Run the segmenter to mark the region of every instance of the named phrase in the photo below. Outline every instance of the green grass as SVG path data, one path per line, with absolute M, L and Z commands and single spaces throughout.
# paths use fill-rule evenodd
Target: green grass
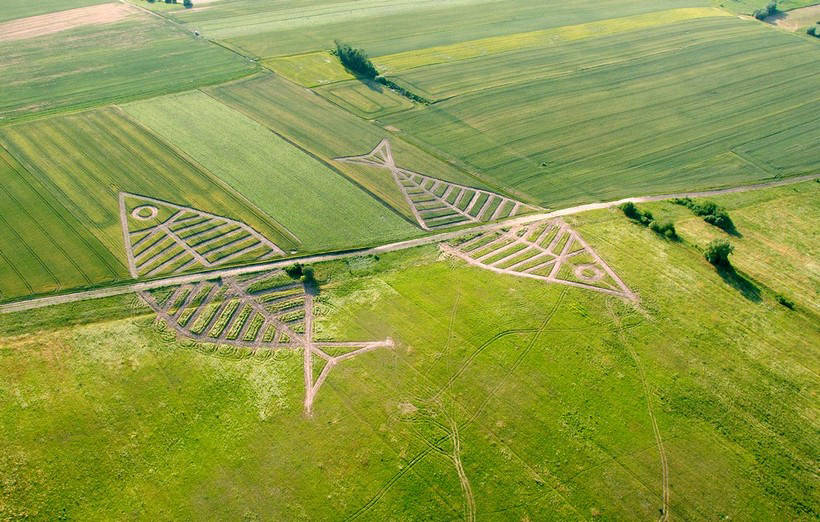
M 102 301 L 98 308 L 77 304 L 5 316 L 0 341 L 0 480 L 0 512 L 6 519 L 25 514 L 34 518 L 159 518 L 337 519 L 369 506 L 362 519 L 452 519 L 464 516 L 464 499 L 452 457 L 456 436 L 479 516 L 522 519 L 655 518 L 661 503 L 660 463 L 646 404 L 651 401 L 669 464 L 671 515 L 677 519 L 814 520 L 817 516 L 814 485 L 817 426 L 818 314 L 800 304 L 816 300 L 816 287 L 794 287 L 795 312 L 774 301 L 776 282 L 803 270 L 804 245 L 813 245 L 814 229 L 767 219 L 775 205 L 817 222 L 817 188 L 814 183 L 714 199 L 732 212 L 744 237 L 737 239 L 736 264 L 745 272 L 747 251 L 767 243 L 754 257 L 760 300 L 750 300 L 721 277 L 695 247 L 709 238 L 688 227 L 688 210 L 665 203 L 651 209 L 672 214 L 683 231 L 683 242 L 669 242 L 628 221 L 617 208 L 568 218 L 596 250 L 641 297 L 640 308 L 594 292 L 497 274 L 441 257 L 435 246 L 315 266 L 323 286 L 317 302 L 317 336 L 339 340 L 393 337 L 397 348 L 365 354 L 335 367 L 317 397 L 312 418 L 302 415 L 302 358 L 289 350 L 270 357 L 178 342 L 125 296 Z
M 35 2 L 28 0 L 6 0 L 3 4 L 2 12 L 0 12 L 0 22 L 21 18 L 81 7 L 105 3 L 107 0 L 42 0 Z
M 398 75 L 399 80 L 422 95 L 447 99 L 428 107 L 387 117 L 386 121 L 401 129 L 429 151 L 447 155 L 483 173 L 496 183 L 520 192 L 545 205 L 556 206 L 642 194 L 732 185 L 817 171 L 819 135 L 816 116 L 820 100 L 811 80 L 820 72 L 820 50 L 815 43 L 756 23 L 726 17 L 691 21 L 598 40 L 584 40 L 541 49 L 419 68 Z
M 118 109 L 109 108 L 0 127 L 0 142 L 28 173 L 18 168 L 22 192 L 19 201 L 29 210 L 29 214 L 3 204 L 3 215 L 10 227 L 18 231 L 32 250 L 44 251 L 53 242 L 61 248 L 67 260 L 60 260 L 59 252 L 54 251 L 45 263 L 51 271 L 66 272 L 67 281 L 61 288 L 68 289 L 70 281 L 80 282 L 76 276 L 71 276 L 70 266 L 77 263 L 93 285 L 129 277 L 126 266 L 117 195 L 122 191 L 149 196 L 244 221 L 286 250 L 292 246 L 291 239 L 273 221 L 249 202 L 198 168 L 145 129 L 130 120 Z M 31 226 L 30 215 L 41 224 L 42 232 Z M 26 264 L 25 257 L 11 260 L 17 264 Z M 52 288 L 33 287 L 31 293 Z M 43 234 L 54 237 L 51 241 L 42 239 Z M 16 251 L 24 255 L 22 244 Z M 10 183 L 7 190 L 12 190 L 14 184 Z
M 486 186 L 458 168 L 406 143 L 392 132 L 371 122 L 366 122 L 320 97 L 313 92 L 274 76 L 265 76 L 207 89 L 208 93 L 328 162 L 337 157 L 369 153 L 385 136 L 390 139 L 397 165 L 450 181 L 482 187 Z M 332 161 L 333 166 L 411 218 L 412 214 L 388 170 Z
M 370 119 L 377 119 L 398 112 L 414 108 L 413 102 L 379 83 L 353 80 L 348 82 L 336 83 L 315 89 L 323 97 L 349 111 L 363 118 Z
M 302 250 L 338 249 L 387 242 L 416 234 L 416 228 L 324 164 L 295 147 L 255 121 L 201 92 L 196 92 L 135 103 L 125 107 L 126 112 L 170 142 L 239 192 L 281 224 L 297 238 Z
M 675 8 L 711 5 L 708 0 L 661 0 L 649 3 L 638 0 L 585 0 L 568 3 L 555 0 L 445 0 L 395 0 L 384 2 L 377 0 L 270 3 L 259 0 L 239 0 L 213 4 L 206 10 L 190 12 L 178 11 L 173 14 L 174 18 L 192 28 L 200 29 L 204 36 L 225 42 L 252 55 L 263 58 L 331 49 L 336 38 L 364 48 L 373 56 L 378 56 L 495 36 L 499 36 Z
M 86 107 L 107 103 L 189 89 L 202 85 L 218 83 L 246 75 L 258 70 L 258 66 L 231 52 L 179 30 L 153 16 L 136 12 L 120 23 L 87 26 L 47 36 L 0 43 L 0 67 L 3 71 L 3 95 L 0 99 L 0 121 L 19 118 L 37 112 Z

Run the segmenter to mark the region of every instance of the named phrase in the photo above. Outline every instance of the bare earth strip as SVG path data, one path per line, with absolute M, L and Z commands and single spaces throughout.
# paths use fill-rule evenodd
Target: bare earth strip
M 27 39 L 51 34 L 83 26 L 103 24 L 116 22 L 135 12 L 132 7 L 124 3 L 110 3 L 73 9 L 14 20 L 0 24 L 0 42 Z
M 60 304 L 138 292 L 172 285 L 203 281 L 221 276 L 234 276 L 286 267 L 297 262 L 307 264 L 366 255 L 374 255 L 452 240 L 471 232 L 485 232 L 511 226 L 527 224 L 546 219 L 575 214 L 591 210 L 611 208 L 628 201 L 637 203 L 658 201 L 686 197 L 696 198 L 749 191 L 797 183 L 820 178 L 820 173 L 787 179 L 731 188 L 694 192 L 685 192 L 672 194 L 626 198 L 613 201 L 581 205 L 544 213 L 538 213 L 514 218 L 501 222 L 488 224 L 460 230 L 432 235 L 416 239 L 386 244 L 381 246 L 343 252 L 291 258 L 273 262 L 171 277 L 126 285 L 108 287 L 53 296 L 34 298 L 0 305 L 0 313 L 8 313 L 33 309 Z

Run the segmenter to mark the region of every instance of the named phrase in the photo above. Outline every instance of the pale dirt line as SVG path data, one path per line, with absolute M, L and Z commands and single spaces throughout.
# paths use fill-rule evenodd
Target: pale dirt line
M 648 412 L 651 422 L 655 439 L 657 444 L 661 467 L 662 489 L 662 512 L 658 522 L 668 522 L 670 509 L 669 508 L 670 499 L 669 480 L 669 473 L 667 457 L 660 432 L 654 412 L 652 404 L 652 396 L 643 366 L 637 354 L 632 346 L 626 338 L 620 319 L 611 307 L 611 303 L 607 302 L 607 308 L 617 328 L 618 336 L 623 344 L 626 346 L 637 368 L 646 400 Z
M 125 285 L 108 287 L 59 295 L 28 299 L 0 305 L 0 313 L 7 313 L 29 310 L 59 304 L 119 295 L 168 286 L 216 278 L 225 275 L 241 275 L 286 267 L 297 262 L 304 264 L 315 263 L 352 257 L 381 254 L 451 240 L 470 233 L 486 232 L 517 225 L 527 224 L 551 218 L 576 214 L 592 210 L 604 209 L 613 207 L 629 201 L 637 203 L 659 201 L 677 198 L 690 197 L 695 198 L 750 191 L 792 184 L 820 178 L 820 173 L 788 179 L 731 188 L 706 191 L 626 198 L 608 202 L 581 205 L 544 213 L 537 213 L 455 231 L 445 232 L 420 238 L 385 244 L 380 246 L 353 250 L 339 253 L 332 253 L 290 258 L 268 263 L 256 264 L 165 278 Z
M 474 522 L 476 515 L 476 509 L 474 497 L 470 483 L 466 475 L 461 458 L 460 439 L 457 422 L 451 421 L 452 430 L 453 450 L 452 459 L 456 469 L 461 487 L 465 498 L 465 518 L 467 522 Z

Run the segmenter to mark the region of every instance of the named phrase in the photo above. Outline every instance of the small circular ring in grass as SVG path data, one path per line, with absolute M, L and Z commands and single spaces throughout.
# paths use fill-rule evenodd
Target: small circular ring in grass
M 578 265 L 574 270 L 574 275 L 580 279 L 591 282 L 600 281 L 605 275 L 603 271 L 597 266 L 590 264 Z
M 156 207 L 149 205 L 145 205 L 134 208 L 130 214 L 134 218 L 139 220 L 144 221 L 150 220 L 156 218 L 158 214 L 158 210 Z

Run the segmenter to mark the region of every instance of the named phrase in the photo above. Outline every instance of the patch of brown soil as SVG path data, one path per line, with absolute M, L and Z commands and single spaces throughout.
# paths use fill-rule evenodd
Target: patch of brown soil
M 764 21 L 791 31 L 796 31 L 801 27 L 813 25 L 820 21 L 820 4 L 791 10 L 784 12 L 778 12 L 777 14 L 767 17 Z
M 24 18 L 7 22 L 0 24 L 0 42 L 26 39 L 55 33 L 82 26 L 110 23 L 121 20 L 134 11 L 132 7 L 122 3 L 109 3 Z

